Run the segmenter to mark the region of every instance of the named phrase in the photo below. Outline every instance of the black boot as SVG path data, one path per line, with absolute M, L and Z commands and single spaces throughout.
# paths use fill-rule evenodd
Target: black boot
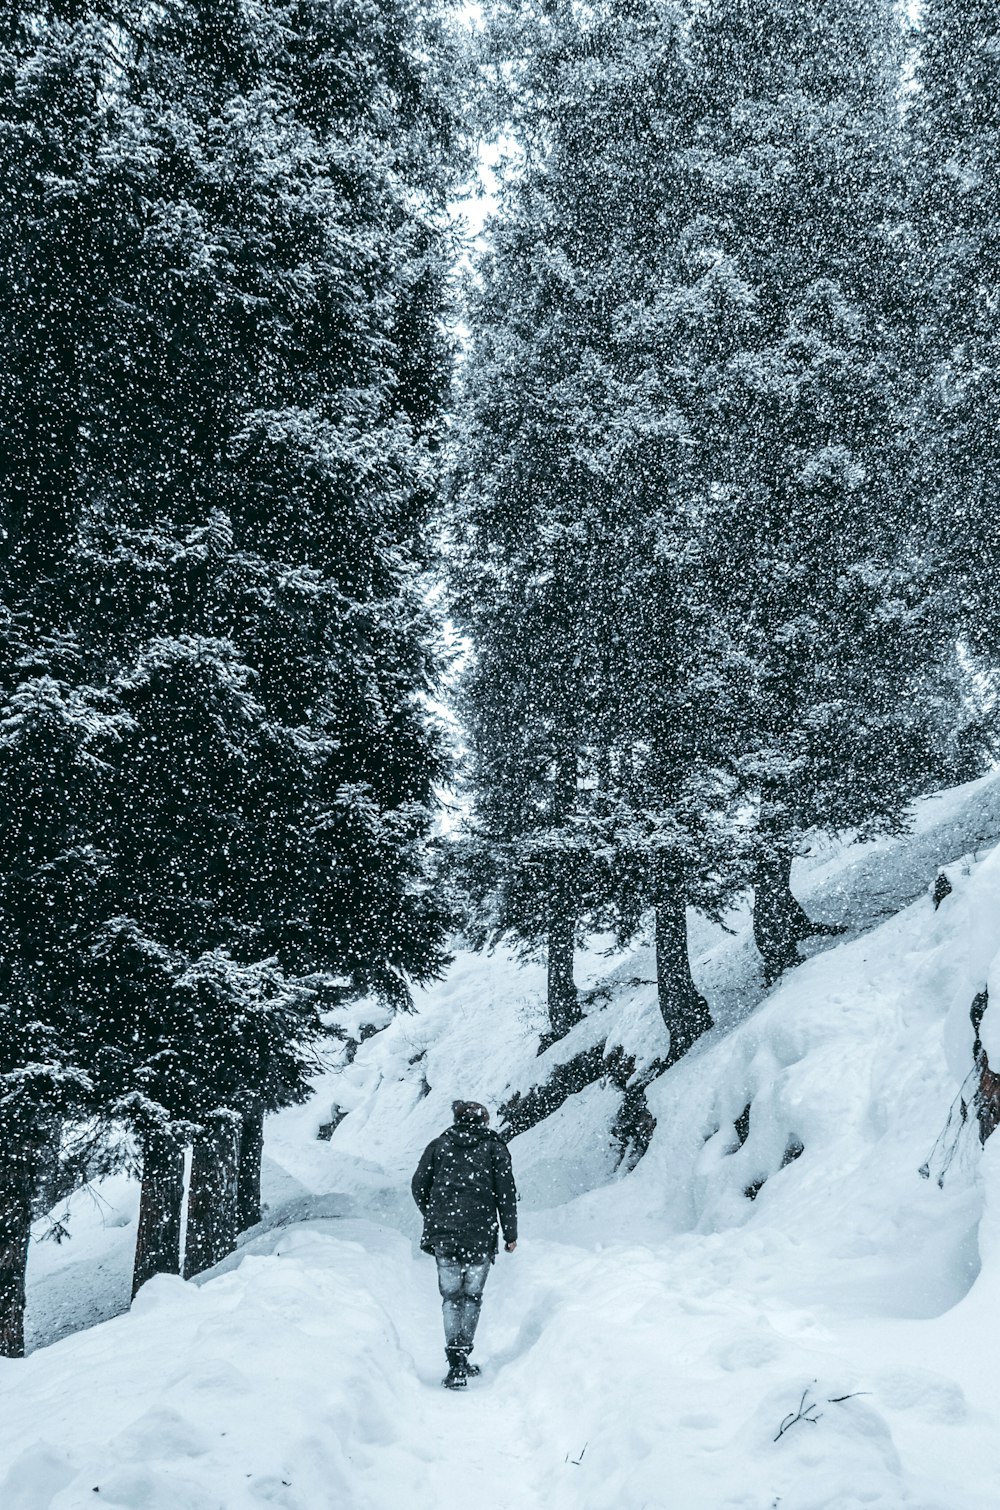
M 468 1367 L 466 1355 L 456 1349 L 446 1348 L 446 1356 L 449 1366 L 448 1373 L 442 1382 L 445 1388 L 458 1389 L 467 1387 Z
M 479 1376 L 481 1372 L 480 1367 L 471 1361 L 470 1356 L 473 1344 L 462 1343 L 454 1347 L 446 1348 L 446 1356 L 450 1366 L 460 1367 L 470 1379 Z

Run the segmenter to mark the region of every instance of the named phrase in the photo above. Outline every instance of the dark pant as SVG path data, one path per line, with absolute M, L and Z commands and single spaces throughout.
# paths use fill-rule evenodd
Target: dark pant
M 473 1259 L 451 1257 L 439 1250 L 436 1254 L 439 1290 L 441 1294 L 447 1358 L 452 1366 L 460 1365 L 472 1350 L 485 1285 L 491 1265 L 490 1256 Z

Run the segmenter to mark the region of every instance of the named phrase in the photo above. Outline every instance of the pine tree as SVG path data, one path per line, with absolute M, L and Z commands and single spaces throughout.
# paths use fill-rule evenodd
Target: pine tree
M 69 24 L 39 12 L 17 35 L 5 61 L 5 149 L 14 161 L 0 259 L 13 313 L 4 332 L 0 397 L 14 437 L 4 472 L 9 756 L 23 773 L 27 817 L 10 816 L 0 893 L 12 898 L 33 866 L 64 889 L 52 925 L 73 947 L 39 957 L 66 977 L 31 1001 L 32 1041 L 8 1037 L 12 1086 L 28 1062 L 50 1060 L 69 1115 L 83 1103 L 132 1126 L 141 1147 L 144 1185 L 135 1281 L 179 1264 L 182 1145 L 196 1142 L 187 1267 L 213 1262 L 258 1210 L 261 1115 L 306 1093 L 312 1044 L 343 997 L 371 989 L 397 1005 L 443 963 L 445 916 L 428 864 L 434 786 L 446 763 L 427 704 L 437 676 L 425 587 L 450 355 L 441 331 L 447 267 L 446 213 L 457 137 L 442 100 L 443 39 L 414 7 L 174 1 L 102 22 L 97 6 Z M 50 823 L 38 809 L 26 745 L 38 771 L 58 770 Z M 17 365 L 34 337 L 41 349 L 30 394 Z M 23 1298 L 22 1221 L 13 1239 Z
M 522 153 L 506 187 L 471 319 L 477 340 L 469 362 L 467 433 L 462 464 L 461 608 L 476 651 L 467 689 L 477 823 L 468 863 L 491 934 L 507 931 L 530 946 L 548 940 L 551 1028 L 558 1035 L 573 1021 L 552 974 L 577 924 L 609 922 L 628 938 L 649 906 L 656 912 L 660 1006 L 676 1053 L 683 1051 L 711 1020 L 689 974 L 685 905 L 718 907 L 734 885 L 737 867 L 721 731 L 728 718 L 730 652 L 702 610 L 700 551 L 708 493 L 692 464 L 706 391 L 706 340 L 732 303 L 726 272 L 690 256 L 688 89 L 679 14 L 669 5 L 639 3 L 623 7 L 526 6 L 493 14 L 498 47 L 514 70 L 514 130 Z
M 705 254 L 728 258 L 743 284 L 747 316 L 741 348 L 721 366 L 712 454 L 719 498 L 711 516 L 718 605 L 747 666 L 746 699 L 733 753 L 761 808 L 755 928 L 769 978 L 795 960 L 797 939 L 817 930 L 788 888 L 792 857 L 812 829 L 870 831 L 902 824 L 907 802 L 946 771 L 956 669 L 940 639 L 932 589 L 906 530 L 904 469 L 896 434 L 908 394 L 903 376 L 908 292 L 899 253 L 904 215 L 898 144 L 899 23 L 888 3 L 821 4 L 808 10 L 780 1 L 708 0 L 695 11 L 691 57 L 700 95 L 699 177 Z
M 88 940 L 101 918 L 109 864 L 103 842 L 109 803 L 108 773 L 128 722 L 84 650 L 86 610 L 74 597 L 80 522 L 86 507 L 87 435 L 101 422 L 103 378 L 98 357 L 109 304 L 105 274 L 106 243 L 99 166 L 113 126 L 113 111 L 101 109 L 110 31 L 102 6 L 9 7 L 0 47 L 0 404 L 4 441 L 0 463 L 0 758 L 5 793 L 0 818 L 0 924 L 5 942 L 0 970 L 0 1353 L 19 1355 L 23 1349 L 24 1277 L 31 1215 L 44 1172 L 58 1152 L 63 1119 L 87 1117 L 97 1109 L 79 1003 L 88 968 Z
M 580 207 L 570 197 L 578 185 L 546 177 L 544 133 L 552 127 L 563 45 L 572 69 L 572 42 L 564 23 L 553 41 L 536 30 L 537 15 L 493 13 L 498 48 L 543 45 L 521 86 L 532 107 L 517 122 L 536 157 L 509 187 L 472 317 L 477 343 L 468 365 L 467 427 L 461 465 L 465 483 L 459 508 L 458 612 L 475 645 L 475 662 L 465 686 L 463 706 L 472 741 L 477 833 L 465 869 L 484 923 L 483 938 L 509 934 L 529 949 L 543 947 L 548 958 L 550 1032 L 561 1037 L 581 1016 L 571 969 L 577 928 L 586 913 L 591 861 L 577 830 L 587 808 L 580 781 L 593 677 L 586 631 L 588 548 L 584 518 L 600 483 L 572 453 L 578 425 L 589 413 L 585 374 L 579 370 L 589 335 L 583 323 L 569 334 L 572 268 L 565 260 L 565 239 L 572 238 Z
M 190 1028 L 187 1010 L 161 1041 L 191 972 L 222 958 L 225 981 L 213 990 L 212 1035 L 218 1048 L 179 1098 L 174 1083 L 151 1098 L 172 1123 L 198 1123 L 206 1150 L 195 1171 L 235 1163 L 233 1122 L 246 1098 L 267 1108 L 304 1094 L 304 1048 L 318 1027 L 315 993 L 279 988 L 259 999 L 247 997 L 262 959 L 291 974 L 340 980 L 336 992 L 373 990 L 405 1005 L 409 978 L 426 979 L 443 962 L 443 914 L 429 887 L 426 858 L 433 792 L 444 762 L 424 701 L 434 679 L 430 625 L 416 577 L 435 494 L 434 459 L 448 360 L 437 326 L 444 280 L 441 211 L 448 180 L 431 65 L 419 64 L 417 19 L 403 11 L 364 17 L 352 7 L 178 3 L 153 16 L 130 91 L 146 153 L 144 254 L 129 291 L 133 318 L 147 331 L 139 437 L 158 490 L 141 498 L 142 516 L 107 518 L 110 570 L 131 579 L 148 640 L 120 672 L 120 690 L 139 734 L 123 765 L 122 911 L 156 955 L 179 951 L 179 976 L 169 970 L 170 1013 L 154 1012 L 151 1037 L 128 1072 L 142 1079 L 163 1052 L 181 1052 Z M 222 1074 L 252 1002 L 263 1040 L 234 1083 Z M 429 98 L 393 107 L 404 66 Z M 214 1260 L 234 1229 L 195 1243 L 191 1263 Z M 339 94 L 319 97 L 316 74 L 339 79 Z M 373 68 L 382 28 L 392 39 L 384 67 Z M 398 176 L 409 155 L 417 181 Z
M 592 388 L 602 382 L 591 291 L 580 274 L 581 262 L 593 254 L 582 219 L 587 192 L 600 180 L 601 132 L 591 140 L 591 170 L 580 160 L 566 173 L 563 127 L 579 121 L 581 60 L 588 44 L 563 10 L 523 7 L 490 16 L 498 54 L 518 53 L 522 63 L 510 102 L 527 101 L 516 122 L 527 160 L 508 184 L 472 319 L 477 342 L 468 364 L 467 415 L 462 461 L 458 612 L 475 645 L 475 661 L 465 685 L 464 706 L 471 737 L 477 829 L 465 868 L 489 938 L 507 933 L 529 949 L 543 947 L 548 958 L 550 1035 L 563 1036 L 580 1016 L 571 967 L 577 929 L 587 916 L 594 866 L 581 830 L 587 814 L 586 765 L 595 712 L 596 670 L 588 625 L 591 542 L 588 527 L 603 485 L 584 452 L 594 416 Z M 603 206 L 593 222 L 603 230 Z
M 1000 122 L 1000 21 L 994 8 L 977 0 L 927 1 L 914 34 L 915 90 L 906 116 L 916 265 L 919 269 L 916 359 L 922 383 L 910 484 L 929 507 L 926 544 L 941 580 L 943 620 L 971 655 L 984 657 L 986 670 L 995 667 L 998 619 L 996 580 L 998 541 L 992 502 L 1000 463 L 996 422 L 1000 412 L 1000 342 L 995 319 L 1000 291 L 1000 150 L 997 133 Z M 972 724 L 966 732 L 971 742 L 991 733 Z

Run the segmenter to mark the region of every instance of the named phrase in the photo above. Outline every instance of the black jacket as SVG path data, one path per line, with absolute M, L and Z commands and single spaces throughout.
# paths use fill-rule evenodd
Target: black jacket
M 455 1124 L 427 1146 L 411 1182 L 413 1198 L 424 1216 L 421 1250 L 432 1253 L 440 1243 L 455 1257 L 476 1258 L 495 1255 L 497 1247 L 497 1221 L 498 1215 L 505 1243 L 517 1241 L 517 1197 L 509 1151 L 500 1136 L 478 1124 Z

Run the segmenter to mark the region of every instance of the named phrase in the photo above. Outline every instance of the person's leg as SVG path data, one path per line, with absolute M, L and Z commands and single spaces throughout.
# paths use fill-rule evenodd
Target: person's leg
M 484 1288 L 491 1266 L 490 1258 L 486 1257 L 462 1268 L 459 1322 L 457 1345 L 466 1357 L 472 1351 L 479 1318 Z
M 455 1367 L 462 1357 L 459 1351 L 461 1339 L 463 1316 L 463 1267 L 461 1261 L 438 1253 L 436 1257 L 439 1291 L 442 1298 L 442 1307 L 446 1355 L 450 1366 Z

